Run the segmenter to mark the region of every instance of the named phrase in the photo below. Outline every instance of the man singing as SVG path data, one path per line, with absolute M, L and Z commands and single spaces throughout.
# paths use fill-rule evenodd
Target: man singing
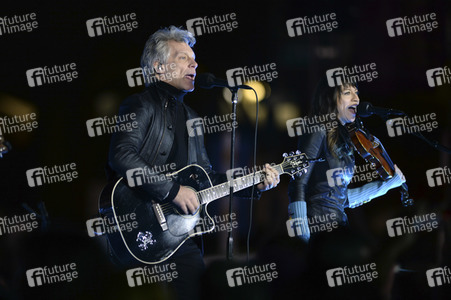
M 189 136 L 185 122 L 198 117 L 196 113 L 182 101 L 185 94 L 194 90 L 197 64 L 192 47 L 196 42 L 192 33 L 173 26 L 161 29 L 151 35 L 145 46 L 141 61 L 146 80 L 146 89 L 141 93 L 128 97 L 120 107 L 119 115 L 135 114 L 138 128 L 130 132 L 118 132 L 112 135 L 109 156 L 109 165 L 117 176 L 125 178 L 127 170 L 138 168 L 146 168 L 150 169 L 169 164 L 175 165 L 178 170 L 189 164 L 201 165 L 209 174 L 214 185 L 227 180 L 225 174 L 215 174 L 211 167 L 204 144 L 202 135 Z M 195 299 L 199 297 L 199 278 L 205 267 L 200 249 L 192 239 L 188 239 L 169 260 L 176 263 L 178 277 L 173 282 L 178 298 Z M 152 199 L 161 203 L 171 202 L 187 215 L 195 213 L 199 205 L 195 191 L 172 180 L 150 182 L 138 187 Z M 265 169 L 266 179 L 257 186 L 258 193 L 275 187 L 279 182 L 279 174 L 267 163 Z M 250 189 L 242 191 L 242 196 L 251 197 Z

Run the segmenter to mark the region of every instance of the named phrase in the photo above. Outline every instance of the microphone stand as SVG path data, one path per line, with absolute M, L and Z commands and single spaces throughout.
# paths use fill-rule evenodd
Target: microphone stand
M 435 149 L 441 151 L 451 154 L 451 149 L 446 147 L 447 146 L 442 145 L 438 142 L 437 141 L 426 138 L 421 132 L 409 132 L 409 134 L 410 134 L 417 137 L 421 139 L 431 146 Z M 388 112 L 384 115 L 378 114 L 379 118 L 380 116 L 386 123 L 389 119 L 389 115 L 395 114 L 396 115 L 401 115 L 406 117 L 410 117 L 405 113 L 401 111 L 398 113 L 394 113 Z
M 233 189 L 233 185 L 230 185 L 229 202 L 229 216 L 228 220 L 230 226 L 229 227 L 231 230 L 228 232 L 226 256 L 227 256 L 227 260 L 231 260 L 233 257 L 233 239 L 232 232 L 231 219 L 232 209 Z M 234 169 L 235 146 L 236 134 L 235 126 L 232 126 L 231 137 L 230 171 Z M 238 95 L 237 95 L 239 87 L 229 87 L 232 94 L 231 101 L 232 99 L 232 116 L 234 116 L 234 119 L 232 119 L 232 123 L 236 121 L 236 110 L 238 99 Z
M 241 85 L 231 86 L 224 80 L 217 79 L 213 74 L 209 73 L 199 74 L 199 86 L 203 88 L 209 89 L 213 87 L 228 87 L 232 94 L 232 112 L 234 117 L 231 122 L 236 122 L 236 110 L 238 99 L 237 93 L 240 88 L 253 90 L 252 88 L 246 85 Z M 230 185 L 229 200 L 229 219 L 228 223 L 230 230 L 228 234 L 226 249 L 227 254 L 226 255 L 228 260 L 231 260 L 233 256 L 233 250 L 232 223 L 231 219 L 232 209 L 233 191 L 233 187 L 234 186 Z M 231 149 L 230 170 L 234 169 L 235 146 L 236 134 L 236 130 L 235 126 L 232 126 L 231 137 Z

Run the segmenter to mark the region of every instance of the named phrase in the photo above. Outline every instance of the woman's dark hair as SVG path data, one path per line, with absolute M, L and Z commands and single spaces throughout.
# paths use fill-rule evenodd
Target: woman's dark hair
M 355 83 L 346 83 L 334 87 L 330 87 L 326 76 L 323 76 L 318 83 L 315 90 L 311 107 L 310 114 L 311 116 L 316 115 L 330 115 L 335 114 L 337 123 L 341 124 L 338 118 L 338 113 L 337 102 L 341 92 L 346 88 L 351 87 L 357 87 Z M 339 157 L 350 151 L 342 151 L 348 149 L 347 144 L 347 139 L 341 138 L 339 137 L 344 135 L 344 126 L 338 125 L 327 132 L 327 144 L 330 151 L 335 157 Z

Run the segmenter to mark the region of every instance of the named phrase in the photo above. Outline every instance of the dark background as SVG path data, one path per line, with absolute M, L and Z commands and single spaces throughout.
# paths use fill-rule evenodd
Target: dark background
M 88 238 L 85 221 L 97 216 L 97 198 L 106 180 L 104 172 L 110 136 L 88 137 L 85 123 L 89 119 L 116 113 L 122 99 L 143 89 L 128 87 L 125 71 L 138 67 L 145 42 L 151 33 L 168 25 L 186 26 L 186 20 L 198 17 L 237 13 L 238 28 L 232 31 L 199 36 L 194 47 L 199 73 L 210 72 L 224 79 L 226 69 L 276 62 L 278 77 L 269 84 L 271 95 L 260 103 L 261 118 L 257 150 L 257 166 L 267 162 L 281 163 L 281 153 L 296 150 L 297 143 L 277 121 L 303 116 L 307 113 L 314 86 L 327 69 L 375 62 L 379 77 L 371 82 L 359 84 L 361 101 L 369 101 L 376 106 L 400 109 L 413 116 L 436 112 L 439 128 L 425 135 L 450 147 L 450 84 L 429 88 L 425 74 L 426 70 L 450 65 L 451 19 L 449 1 L 283 1 L 261 2 L 228 1 L 220 3 L 195 1 L 132 1 L 16 3 L 1 4 L 1 16 L 10 16 L 37 13 L 38 28 L 32 31 L 0 36 L 0 116 L 36 112 L 40 126 L 30 133 L 24 132 L 4 136 L 14 147 L 0 162 L 0 216 L 25 215 L 24 203 L 35 209 L 43 202 L 47 208 L 50 226 L 37 232 L 0 236 L 0 297 L 25 297 L 60 293 L 82 299 L 91 295 L 102 298 L 107 294 L 117 299 L 145 294 L 158 298 L 162 290 L 155 286 L 132 289 L 126 286 L 125 274 L 114 271 L 103 253 L 104 240 Z M 384 122 L 376 116 L 364 120 L 366 127 L 383 142 L 393 160 L 406 175 L 415 207 L 402 208 L 397 190 L 364 206 L 348 211 L 351 232 L 337 234 L 310 248 L 286 234 L 288 176 L 283 175 L 277 188 L 265 193 L 255 205 L 250 250 L 255 260 L 277 262 L 280 279 L 258 289 L 263 294 L 242 290 L 241 297 L 247 293 L 260 298 L 295 294 L 313 298 L 341 291 L 349 298 L 363 298 L 361 291 L 368 292 L 363 284 L 334 290 L 327 287 L 322 269 L 364 262 L 377 262 L 381 267 L 381 279 L 368 285 L 373 295 L 395 299 L 439 299 L 446 294 L 441 288 L 428 288 L 424 270 L 450 264 L 450 185 L 428 187 L 425 170 L 449 165 L 449 155 L 435 150 L 414 136 L 389 137 Z M 205 259 L 211 273 L 204 285 L 206 292 L 223 288 L 220 294 L 227 299 L 235 290 L 225 288 L 225 234 L 205 235 Z M 79 261 L 80 280 L 33 290 L 26 285 L 25 269 L 68 262 Z M 386 235 L 385 221 L 390 218 L 432 212 L 440 217 L 440 230 L 393 240 Z M 30 188 L 26 182 L 25 170 L 45 166 L 59 165 L 76 162 L 79 178 L 70 183 L 57 183 Z M 72 81 L 29 88 L 25 75 L 26 69 L 73 63 L 77 64 L 78 78 Z M 438 29 L 391 38 L 387 34 L 386 19 L 433 13 L 437 13 Z M 87 33 L 85 21 L 97 17 L 119 15 L 137 13 L 138 29 L 90 38 Z M 289 37 L 285 23 L 289 19 L 305 16 L 321 15 L 335 12 L 339 27 L 333 31 Z M 231 108 L 223 98 L 221 89 L 197 90 L 185 97 L 185 101 L 203 117 L 228 113 Z M 248 110 L 240 102 L 238 118 L 237 166 L 252 166 L 253 121 Z M 228 133 L 206 135 L 207 150 L 215 170 L 225 172 L 229 165 Z M 249 223 L 249 201 L 234 204 L 240 228 L 235 232 L 235 263 L 242 263 L 246 253 L 246 235 Z M 226 200 L 210 205 L 212 211 L 223 215 L 226 211 Z M 282 109 L 285 104 L 298 109 L 298 115 L 285 116 Z M 394 264 L 414 272 L 391 272 Z

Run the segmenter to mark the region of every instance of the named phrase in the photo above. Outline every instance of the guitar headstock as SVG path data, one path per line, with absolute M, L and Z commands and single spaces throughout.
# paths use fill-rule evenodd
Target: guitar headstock
M 305 153 L 300 153 L 302 152 L 298 150 L 295 152 L 290 152 L 289 154 L 285 153 L 283 155 L 284 159 L 282 163 L 281 164 L 282 172 L 291 175 L 292 177 L 298 173 L 302 172 L 306 173 L 309 166 L 309 162 Z

